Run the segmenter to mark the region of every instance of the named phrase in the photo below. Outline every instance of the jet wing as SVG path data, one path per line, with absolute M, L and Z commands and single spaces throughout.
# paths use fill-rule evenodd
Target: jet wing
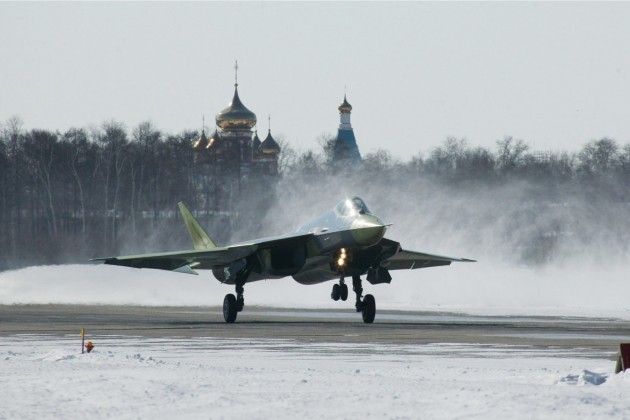
M 475 260 L 437 255 L 411 251 L 403 250 L 402 249 L 394 255 L 382 261 L 380 265 L 388 270 L 411 269 L 425 268 L 429 267 L 449 265 L 453 262 L 476 262 Z
M 192 269 L 211 269 L 225 267 L 233 262 L 247 257 L 262 249 L 271 248 L 277 246 L 288 246 L 303 242 L 314 234 L 311 233 L 280 236 L 260 239 L 227 247 L 221 247 L 205 250 L 193 250 L 114 257 L 92 259 L 91 261 L 101 261 L 105 264 L 131 267 L 136 268 L 148 268 L 182 272 L 192 274 L 198 274 Z
M 215 248 L 211 250 L 197 250 L 147 254 L 92 259 L 91 261 L 101 261 L 105 264 L 131 267 L 136 268 L 148 268 L 175 271 L 187 266 L 194 272 L 191 268 L 210 269 L 227 265 L 234 261 L 247 257 L 256 251 L 256 246 L 237 246 L 239 247 Z

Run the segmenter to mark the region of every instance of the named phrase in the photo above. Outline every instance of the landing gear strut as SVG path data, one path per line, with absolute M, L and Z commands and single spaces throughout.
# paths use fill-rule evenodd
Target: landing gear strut
M 225 322 L 229 323 L 233 323 L 236 319 L 237 313 L 242 311 L 244 307 L 244 281 L 237 281 L 235 289 L 236 289 L 236 297 L 232 294 L 227 294 L 224 299 L 223 306 L 223 313 Z
M 241 312 L 243 310 L 244 304 L 244 282 L 240 283 L 236 283 L 236 292 L 237 293 L 236 300 L 236 304 L 237 312 Z
M 362 316 L 364 323 L 373 323 L 375 316 L 376 309 L 374 297 L 370 294 L 368 294 L 362 299 L 361 299 L 363 291 L 361 278 L 357 274 L 351 278 L 353 278 L 353 289 L 356 295 L 356 303 L 355 305 L 357 312 L 362 312 Z
M 334 284 L 332 290 L 331 294 L 331 298 L 337 302 L 340 298 L 342 301 L 346 301 L 348 296 L 348 287 L 346 283 L 345 285 L 345 281 L 343 276 L 340 277 L 339 284 Z

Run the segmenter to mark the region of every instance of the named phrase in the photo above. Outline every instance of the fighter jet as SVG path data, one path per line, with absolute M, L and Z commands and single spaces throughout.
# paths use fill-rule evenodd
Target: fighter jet
M 372 284 L 390 283 L 392 279 L 389 271 L 449 265 L 453 262 L 476 262 L 470 259 L 449 257 L 404 250 L 398 242 L 383 237 L 389 226 L 372 213 L 362 199 L 357 196 L 340 201 L 336 206 L 313 221 L 286 235 L 259 239 L 223 247 L 217 245 L 201 226 L 182 202 L 177 203 L 193 243 L 194 250 L 94 259 L 111 265 L 168 270 L 182 273 L 197 274 L 197 269 L 210 269 L 219 282 L 235 286 L 236 295 L 227 293 L 223 302 L 223 313 L 226 323 L 233 323 L 244 307 L 244 284 L 254 281 L 292 276 L 296 282 L 306 285 L 316 284 L 332 280 L 339 280 L 332 286 L 331 299 L 345 301 L 348 297 L 348 286 L 344 279 L 351 276 L 353 289 L 356 296 L 355 307 L 365 323 L 371 323 L 375 320 L 376 308 L 375 298 L 370 294 L 363 296 L 362 275 Z

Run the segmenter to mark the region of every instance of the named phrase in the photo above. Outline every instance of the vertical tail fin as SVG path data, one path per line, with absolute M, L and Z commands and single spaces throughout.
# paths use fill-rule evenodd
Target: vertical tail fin
M 192 215 L 183 202 L 179 202 L 178 205 L 183 218 L 189 233 L 192 239 L 195 250 L 203 250 L 217 248 L 217 245 L 203 229 Z

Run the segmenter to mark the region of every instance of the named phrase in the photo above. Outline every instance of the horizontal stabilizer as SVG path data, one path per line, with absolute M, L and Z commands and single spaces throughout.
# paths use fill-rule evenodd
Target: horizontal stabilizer
M 404 250 L 399 248 L 397 252 L 393 255 L 384 259 L 380 265 L 388 270 L 415 269 L 449 265 L 453 262 L 477 262 L 475 260 L 464 258 L 452 257 L 433 254 Z
M 192 269 L 191 265 L 185 265 L 171 271 L 180 273 L 189 274 L 198 275 L 199 273 L 193 269 Z

